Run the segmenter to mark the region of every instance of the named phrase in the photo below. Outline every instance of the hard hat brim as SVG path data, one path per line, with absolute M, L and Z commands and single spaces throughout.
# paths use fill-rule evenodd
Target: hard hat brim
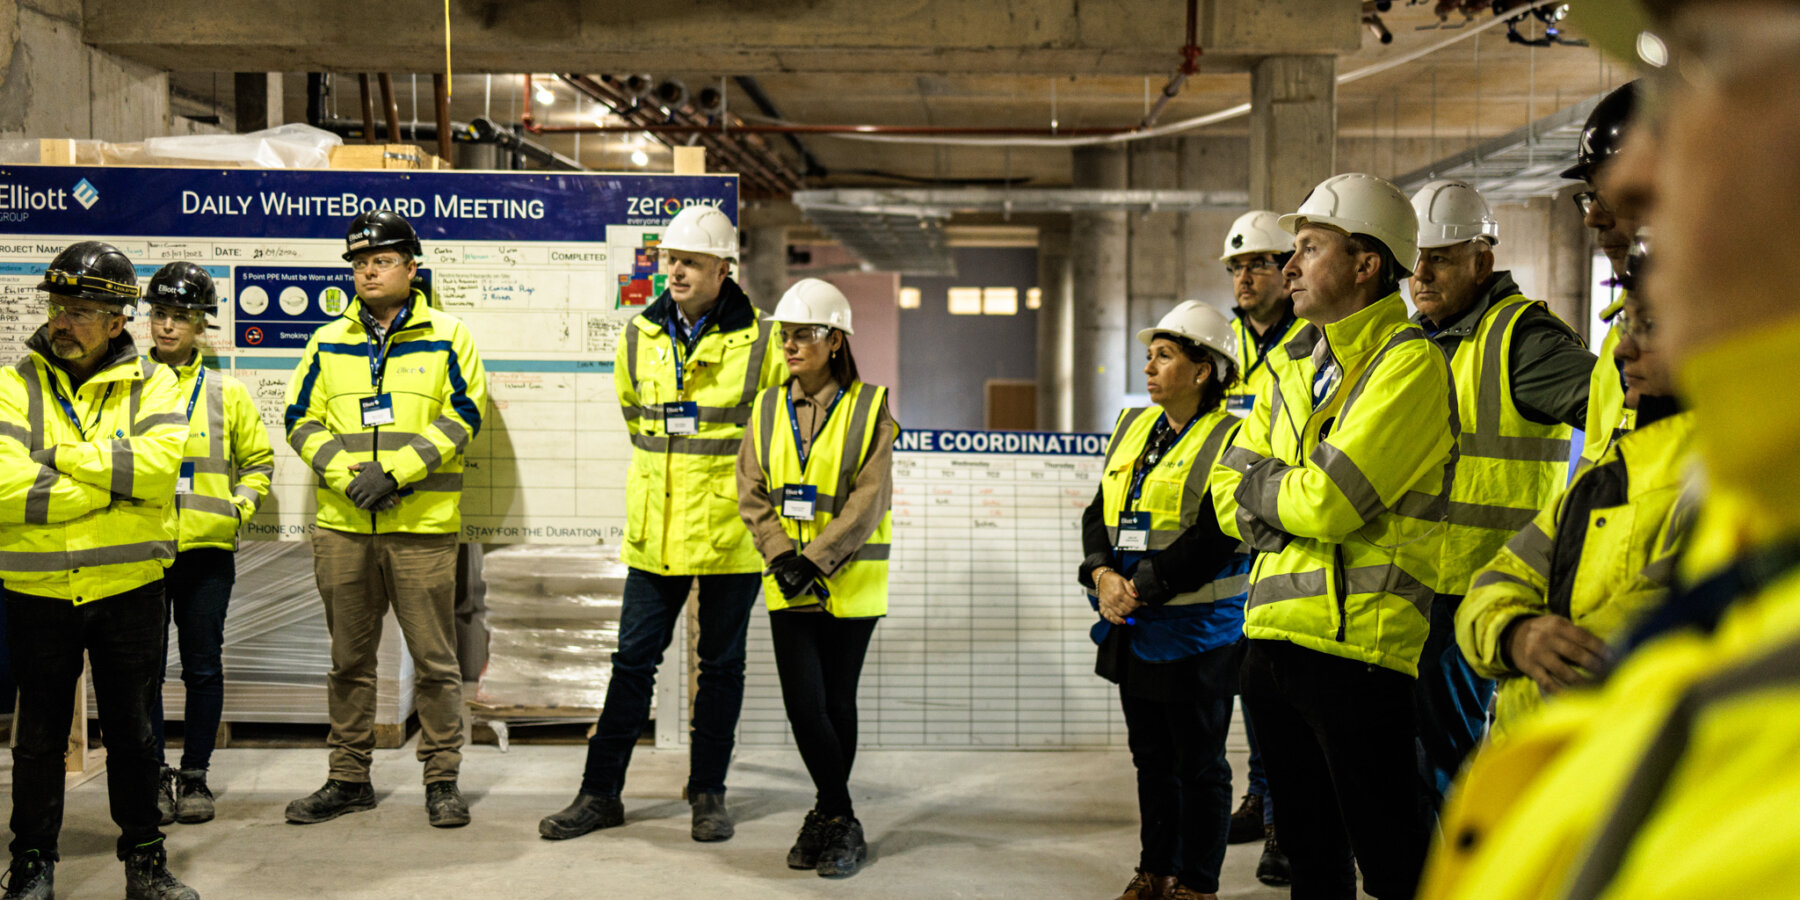
M 842 332 L 848 336 L 854 334 L 853 329 L 847 325 L 843 325 L 809 319 L 800 320 L 781 319 L 772 314 L 764 316 L 763 320 L 778 325 L 788 324 L 795 325 L 812 325 L 830 328 Z

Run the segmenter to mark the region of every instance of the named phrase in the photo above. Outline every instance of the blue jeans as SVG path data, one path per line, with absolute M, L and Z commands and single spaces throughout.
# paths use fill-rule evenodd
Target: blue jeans
M 165 617 L 164 635 L 171 617 L 177 628 L 178 650 L 186 693 L 184 719 L 184 746 L 180 768 L 186 770 L 207 770 L 214 748 L 224 700 L 224 675 L 222 663 L 223 627 L 235 580 L 235 553 L 219 548 L 198 548 L 180 552 L 165 574 L 169 613 Z M 150 710 L 158 760 L 164 758 L 165 730 L 162 691 L 157 690 Z M 166 673 L 166 641 L 164 667 Z
M 632 568 L 625 581 L 619 640 L 604 704 L 589 745 L 581 792 L 597 796 L 619 796 L 631 753 L 648 718 L 656 672 L 694 580 L 698 578 L 699 676 L 690 731 L 690 771 L 688 795 L 723 792 L 743 698 L 747 632 L 750 613 L 761 591 L 760 573 L 663 576 Z M 680 715 L 679 710 L 665 710 L 664 715 Z

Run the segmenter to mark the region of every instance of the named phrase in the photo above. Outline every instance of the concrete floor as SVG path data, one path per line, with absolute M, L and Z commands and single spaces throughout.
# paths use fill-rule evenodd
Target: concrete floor
M 738 898 L 849 896 L 876 898 L 1114 898 L 1129 879 L 1135 859 L 1137 822 L 1131 766 L 1126 751 L 865 751 L 858 756 L 853 789 L 872 849 L 870 865 L 841 883 L 785 868 L 785 852 L 812 797 L 798 754 L 784 748 L 741 751 L 732 766 L 731 804 L 739 820 L 735 839 L 703 846 L 688 838 L 688 809 L 679 794 L 686 775 L 686 753 L 639 747 L 626 789 L 627 825 L 563 843 L 537 837 L 537 819 L 560 808 L 573 796 L 583 759 L 583 747 L 515 744 L 506 754 L 489 745 L 468 748 L 461 781 L 475 820 L 467 828 L 442 832 L 426 826 L 419 765 L 410 748 L 377 752 L 374 775 L 380 807 L 305 828 L 283 823 L 284 804 L 318 787 L 326 773 L 324 749 L 227 749 L 215 756 L 212 779 L 221 816 L 209 824 L 170 827 L 171 869 L 208 898 L 483 898 L 699 895 Z M 102 779 L 70 792 L 56 887 L 61 898 L 120 897 L 123 883 Z M 1286 895 L 1253 880 L 1261 842 L 1229 848 L 1221 897 L 1274 898 Z M 1246 755 L 1240 736 L 1233 735 L 1231 761 L 1241 789 Z

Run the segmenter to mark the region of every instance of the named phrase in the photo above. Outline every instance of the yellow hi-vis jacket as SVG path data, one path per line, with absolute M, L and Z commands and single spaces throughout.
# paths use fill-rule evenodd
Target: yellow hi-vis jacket
M 1230 326 L 1238 342 L 1238 380 L 1226 394 L 1222 407 L 1240 418 L 1247 416 L 1259 394 L 1276 379 L 1274 368 L 1283 358 L 1279 351 L 1282 346 L 1293 338 L 1307 324 L 1295 318 L 1290 309 L 1283 319 L 1272 327 L 1280 333 L 1271 336 L 1266 352 L 1259 352 L 1257 336 L 1247 317 L 1240 312 L 1232 319 Z
M 1602 313 L 1602 319 L 1613 323 L 1602 342 L 1590 381 L 1589 401 L 1581 459 L 1577 468 L 1584 468 L 1597 462 L 1617 433 L 1631 430 L 1635 419 L 1634 412 L 1624 406 L 1625 394 L 1617 361 L 1613 353 L 1623 335 L 1616 318 L 1626 302 L 1623 291 L 1619 298 Z
M 178 482 L 175 504 L 179 521 L 179 551 L 200 548 L 237 549 L 241 524 L 248 522 L 269 490 L 274 458 L 267 430 L 247 389 L 240 381 L 220 371 L 205 368 L 202 354 L 195 350 L 188 363 L 167 366 L 177 376 L 180 405 L 190 430 L 181 466 L 183 476 L 192 476 L 186 493 Z
M 1461 340 L 1451 361 L 1461 427 L 1456 477 L 1452 487 L 1437 590 L 1450 595 L 1466 594 L 1475 571 L 1492 559 L 1502 546 L 1554 498 L 1566 483 L 1573 429 L 1563 424 L 1543 425 L 1526 418 L 1516 406 L 1512 389 L 1511 352 L 1515 326 L 1526 311 L 1543 304 L 1520 295 L 1509 277 L 1498 288 L 1504 294 L 1492 303 L 1475 326 L 1475 340 Z
M 1443 519 L 1456 464 L 1457 414 L 1449 367 L 1441 350 L 1410 322 L 1397 292 L 1333 324 L 1305 328 L 1283 348 L 1285 362 L 1213 473 L 1213 495 L 1222 530 L 1245 540 L 1258 553 L 1252 570 L 1245 629 L 1248 638 L 1284 640 L 1315 651 L 1378 665 L 1414 676 L 1426 636 L 1444 532 Z
M 416 290 L 383 339 L 378 340 L 364 322 L 361 298 L 354 300 L 339 318 L 318 328 L 311 337 L 290 384 L 285 420 L 288 442 L 318 477 L 316 525 L 351 533 L 459 534 L 464 452 L 482 425 L 487 399 L 485 372 L 468 329 L 455 317 L 430 307 L 422 293 Z M 359 510 L 343 492 L 353 479 L 352 464 L 377 460 L 398 485 L 401 502 L 385 511 Z M 389 397 L 394 421 L 386 425 L 363 426 L 363 403 Z
M 622 351 L 614 371 L 614 385 L 634 450 L 627 482 L 627 533 L 621 556 L 626 565 L 658 575 L 758 573 L 764 566 L 748 530 L 739 517 L 735 461 L 759 391 L 785 382 L 787 369 L 779 347 L 772 347 L 773 323 L 762 320 L 735 281 L 727 278 L 712 310 L 699 326 L 704 330 L 691 354 L 673 338 L 669 323 L 681 313 L 667 291 L 625 326 Z M 696 403 L 696 434 L 670 434 L 667 404 Z
M 780 517 L 781 526 L 800 551 L 819 537 L 847 498 L 874 445 L 879 413 L 886 405 L 886 388 L 857 381 L 846 389 L 811 442 L 809 455 L 802 467 L 789 412 L 791 402 L 786 385 L 771 386 L 759 393 L 753 405 L 751 440 L 765 478 L 768 494 L 780 512 L 785 487 L 810 486 L 816 492 L 812 520 Z M 830 596 L 822 603 L 825 611 L 838 618 L 869 618 L 887 614 L 889 564 L 892 536 L 892 513 L 890 507 L 858 551 L 825 577 Z M 764 596 L 771 611 L 820 602 L 811 594 L 791 599 L 784 598 L 773 576 L 764 575 Z
M 78 388 L 72 388 L 67 372 L 53 362 L 45 325 L 26 342 L 30 351 L 18 364 L 0 370 L 0 578 L 9 590 L 28 595 L 71 600 L 77 605 L 125 592 L 159 580 L 176 552 L 176 512 L 172 501 L 187 431 L 173 373 L 139 355 L 128 334 L 114 339 L 102 367 Z
M 1696 508 L 1683 500 L 1693 429 L 1692 413 L 1681 412 L 1626 434 L 1529 523 L 1475 576 L 1474 585 L 1456 611 L 1456 635 L 1459 646 L 1477 674 L 1500 680 L 1494 705 L 1494 733 L 1506 735 L 1542 704 L 1539 687 L 1505 660 L 1501 641 L 1508 626 L 1521 617 L 1551 614 L 1568 619 L 1610 644 L 1623 635 L 1642 611 L 1659 602 L 1671 582 L 1677 552 Z M 1586 482 L 1598 478 L 1623 481 L 1624 503 L 1575 508 L 1574 502 L 1588 494 Z M 1558 552 L 1579 547 L 1577 560 L 1558 559 Z M 1569 529 L 1580 529 L 1585 533 L 1572 543 Z M 1616 498 L 1616 488 L 1599 487 Z

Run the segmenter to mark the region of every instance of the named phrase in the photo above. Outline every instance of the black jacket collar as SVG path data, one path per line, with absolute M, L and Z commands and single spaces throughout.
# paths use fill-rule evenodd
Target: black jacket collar
M 1497 302 L 1506 297 L 1521 293 L 1510 272 L 1505 269 L 1493 273 L 1485 284 L 1481 297 L 1467 309 L 1437 329 L 1432 335 L 1434 339 L 1463 338 L 1472 335 L 1487 312 Z M 1429 331 L 1432 325 L 1422 313 L 1416 313 L 1413 318 L 1414 323 Z
M 758 312 L 742 289 L 734 279 L 727 277 L 722 284 L 716 304 L 708 324 L 715 324 L 721 333 L 756 327 Z M 679 316 L 679 309 L 666 288 L 642 314 L 667 331 L 671 330 L 674 317 Z

